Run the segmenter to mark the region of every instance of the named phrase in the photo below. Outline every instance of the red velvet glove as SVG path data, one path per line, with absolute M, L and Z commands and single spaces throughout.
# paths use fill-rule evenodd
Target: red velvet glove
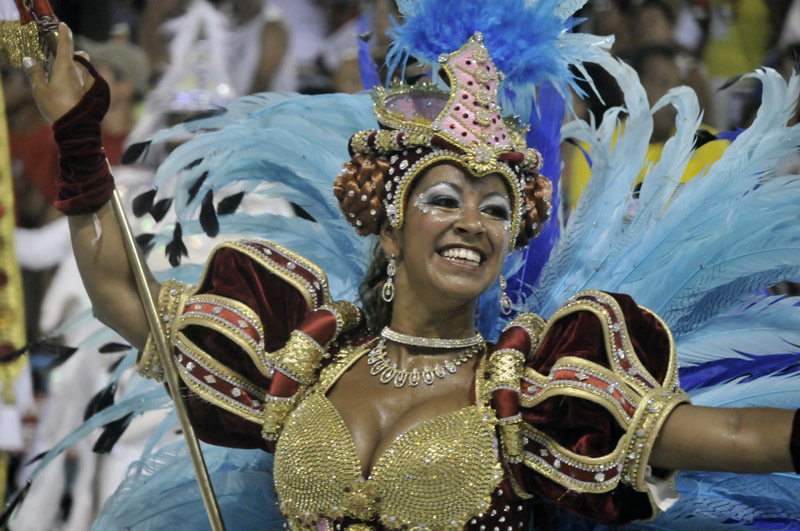
M 56 180 L 58 195 L 54 206 L 66 215 L 85 215 L 94 213 L 107 203 L 113 194 L 114 182 L 106 158 L 101 139 L 101 122 L 109 108 L 110 96 L 108 84 L 88 61 L 78 55 L 73 59 L 84 66 L 95 79 L 94 83 L 75 106 L 53 124 L 54 136 L 60 150 L 60 173 Z
M 800 408 L 795 413 L 793 420 L 793 425 L 790 440 L 790 452 L 796 474 L 800 474 Z

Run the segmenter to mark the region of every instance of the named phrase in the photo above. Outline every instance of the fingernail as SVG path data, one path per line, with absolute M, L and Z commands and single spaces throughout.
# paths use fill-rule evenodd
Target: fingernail
M 23 66 L 26 70 L 34 66 L 35 62 L 32 58 L 28 57 L 24 57 L 22 61 Z

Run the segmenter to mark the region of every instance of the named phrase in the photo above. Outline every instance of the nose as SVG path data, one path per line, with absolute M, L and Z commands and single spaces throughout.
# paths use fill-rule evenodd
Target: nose
M 476 206 L 469 205 L 465 205 L 461 210 L 458 218 L 454 224 L 454 230 L 460 234 L 470 234 L 479 235 L 485 233 L 485 228 L 482 222 L 481 214 Z

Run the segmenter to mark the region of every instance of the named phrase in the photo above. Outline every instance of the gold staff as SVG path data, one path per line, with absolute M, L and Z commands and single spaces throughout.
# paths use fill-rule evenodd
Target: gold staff
M 224 530 L 224 525 L 199 443 L 189 418 L 185 403 L 180 393 L 179 376 L 164 335 L 160 322 L 156 305 L 148 285 L 148 281 L 141 257 L 123 207 L 119 191 L 115 189 L 111 200 L 113 211 L 122 234 L 122 238 L 140 298 L 164 373 L 169 392 L 173 400 L 183 431 L 208 517 L 214 531 Z

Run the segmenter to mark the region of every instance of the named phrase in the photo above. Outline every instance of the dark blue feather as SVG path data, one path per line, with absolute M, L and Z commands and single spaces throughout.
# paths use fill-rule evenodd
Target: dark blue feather
M 727 358 L 681 368 L 679 372 L 680 376 L 681 387 L 686 391 L 708 387 L 739 379 L 742 383 L 772 375 L 786 375 L 800 372 L 800 353 L 795 352 L 765 355 L 753 355 L 741 352 L 736 352 L 744 358 Z
M 375 61 L 373 60 L 370 48 L 369 39 L 364 39 L 358 38 L 358 49 L 359 67 L 363 86 L 365 90 L 371 90 L 376 86 L 380 85 L 380 79 Z M 358 30 L 360 34 L 364 34 L 370 31 L 370 18 L 366 15 L 362 15 L 358 21 Z

